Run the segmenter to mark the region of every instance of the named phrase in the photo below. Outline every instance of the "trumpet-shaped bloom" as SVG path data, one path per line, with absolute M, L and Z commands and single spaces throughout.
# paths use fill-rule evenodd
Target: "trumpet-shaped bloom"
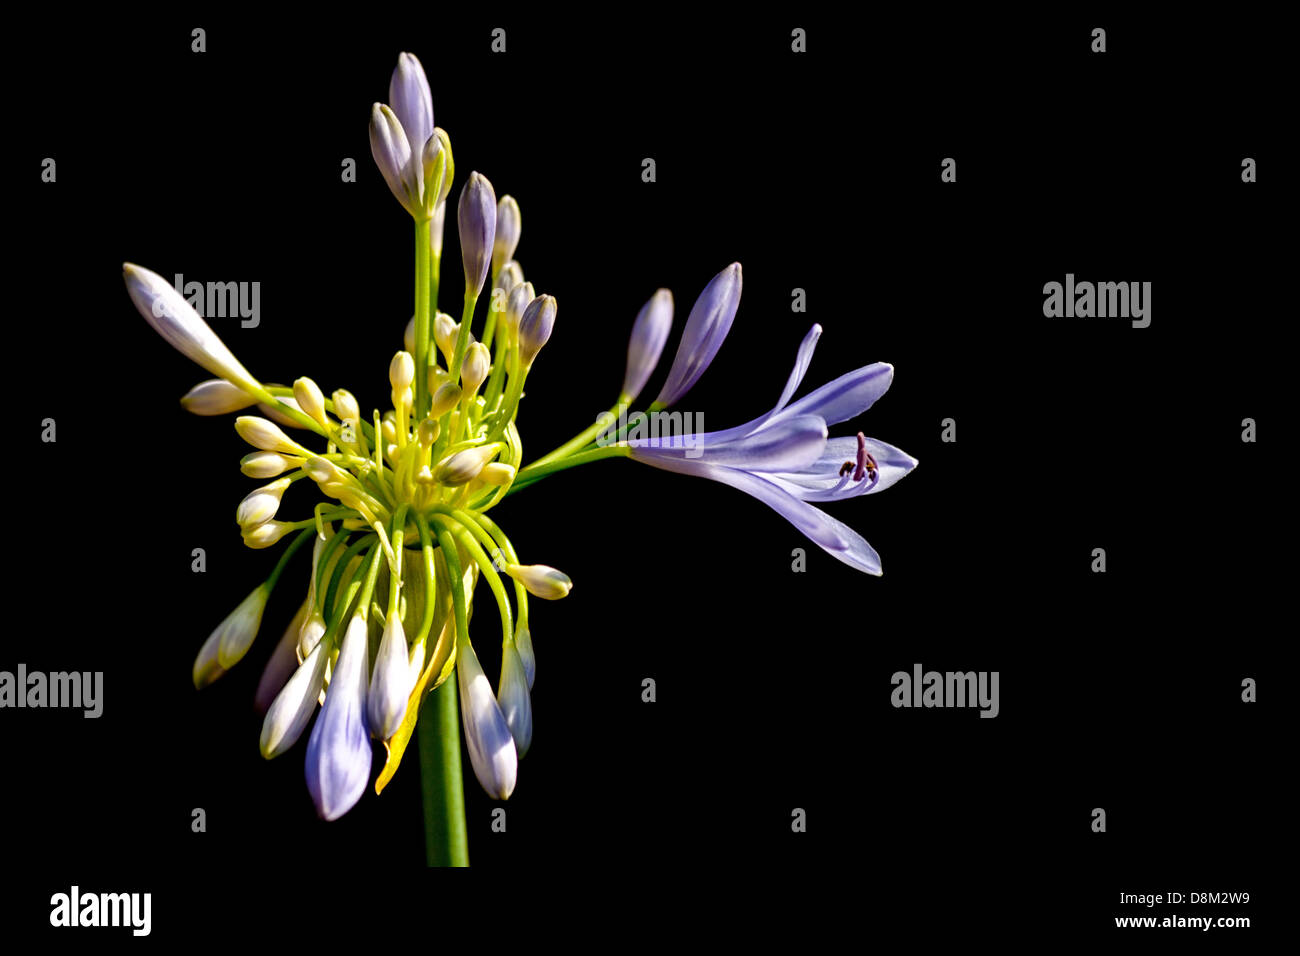
M 334 820 L 352 808 L 364 793 L 369 779 L 372 757 L 369 733 L 366 724 L 366 701 L 368 682 L 367 623 L 360 615 L 353 615 L 343 639 L 322 710 L 309 739 L 306 761 L 307 784 L 318 813 L 324 820 Z M 319 653 L 322 644 L 312 653 Z
M 822 328 L 815 324 L 801 344 L 796 362 L 777 403 L 770 412 L 743 425 L 719 432 L 626 441 L 634 459 L 666 470 L 708 478 L 742 490 L 769 505 L 814 542 L 842 562 L 870 574 L 881 574 L 880 556 L 856 531 L 809 504 L 813 501 L 832 501 L 880 490 L 892 485 L 916 465 L 916 460 L 893 446 L 864 437 L 826 440 L 826 426 L 847 420 L 866 410 L 888 389 L 894 369 L 885 363 L 869 364 L 842 376 L 794 402 L 790 401 L 806 374 Z
M 495 695 L 471 645 L 463 641 L 458 645 L 456 664 L 464 734 L 473 769 L 483 789 L 493 798 L 505 800 L 513 793 L 517 775 L 517 752 L 513 735 Z

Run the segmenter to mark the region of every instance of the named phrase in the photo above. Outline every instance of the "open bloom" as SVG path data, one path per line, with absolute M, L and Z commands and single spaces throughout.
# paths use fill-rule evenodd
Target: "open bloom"
M 814 501 L 831 501 L 884 490 L 916 466 L 918 461 L 897 448 L 863 436 L 827 440 L 827 426 L 843 422 L 867 410 L 890 387 L 893 366 L 876 362 L 845 374 L 792 403 L 791 399 L 803 380 L 822 330 L 815 324 L 800 345 L 796 363 L 773 410 L 747 423 L 721 432 L 627 440 L 632 458 L 663 469 L 712 479 L 742 490 L 769 505 L 815 543 L 842 562 L 870 574 L 881 574 L 880 557 L 865 539 L 854 530 L 808 503 Z

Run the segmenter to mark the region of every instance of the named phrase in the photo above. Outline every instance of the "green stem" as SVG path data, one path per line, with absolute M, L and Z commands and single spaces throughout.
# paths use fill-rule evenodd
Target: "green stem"
M 417 723 L 425 828 L 426 861 L 429 866 L 469 866 L 461 763 L 457 681 L 452 675 L 426 697 Z
M 567 456 L 584 448 L 599 435 L 608 429 L 613 422 L 606 420 L 603 413 L 597 422 L 567 442 L 533 462 L 532 466 L 544 464 L 553 460 Z M 615 422 L 627 408 L 629 403 L 627 396 L 620 396 L 619 400 L 607 413 Z
M 415 254 L 416 260 L 415 299 L 414 362 L 416 371 L 415 382 L 415 406 L 417 423 L 427 413 L 429 406 L 427 361 L 430 331 L 430 299 L 433 294 L 432 284 L 429 222 L 417 220 L 415 224 Z
M 467 833 L 460 749 L 460 735 L 456 678 L 450 676 L 427 698 L 418 722 L 419 743 L 426 835 L 426 859 L 430 866 L 468 866 Z M 436 535 L 449 574 L 458 641 L 467 640 L 467 610 L 462 569 L 455 543 L 447 531 L 438 526 Z
M 631 451 L 629 447 L 622 445 L 614 445 L 583 452 L 566 458 L 544 463 L 535 463 L 519 471 L 512 487 L 512 491 L 522 482 L 526 484 L 559 471 L 611 457 L 627 457 Z

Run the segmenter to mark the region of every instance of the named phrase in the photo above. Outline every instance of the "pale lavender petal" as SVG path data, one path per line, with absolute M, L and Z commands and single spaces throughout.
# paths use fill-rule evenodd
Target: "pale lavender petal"
M 390 79 L 389 102 L 392 111 L 401 125 L 410 148 L 411 155 L 408 166 L 412 163 L 420 167 L 416 181 L 422 181 L 422 156 L 425 145 L 433 134 L 434 122 L 431 92 L 425 72 L 420 62 L 412 53 L 402 53 Z
M 321 712 L 313 728 L 307 748 L 306 767 L 307 784 L 318 813 L 324 820 L 334 820 L 348 811 L 363 795 L 369 780 L 372 756 L 369 732 L 366 723 L 366 700 L 368 680 L 368 650 L 366 621 L 359 616 L 354 616 L 344 637 Z
M 477 296 L 482 290 L 491 262 L 496 226 L 497 202 L 494 190 L 488 179 L 477 172 L 473 172 L 462 191 L 458 207 L 458 226 L 467 291 Z
M 416 204 L 419 193 L 411 194 L 412 185 L 409 179 L 412 153 L 412 149 L 400 122 L 392 111 L 384 104 L 374 103 L 369 132 L 373 159 L 397 200 L 413 215 L 417 214 Z
M 868 574 L 877 575 L 882 574 L 879 555 L 856 531 L 796 497 L 761 476 L 738 469 L 685 459 L 657 462 L 656 466 L 675 472 L 703 477 L 724 483 L 750 494 L 769 505 L 817 545 L 837 559 Z
M 533 729 L 533 716 L 527 674 L 516 646 L 513 642 L 503 647 L 501 670 L 497 694 L 497 700 L 513 737 L 520 759 L 525 755 L 530 746 Z
M 842 437 L 829 440 L 821 456 L 808 467 L 792 472 L 781 472 L 765 476 L 777 485 L 804 501 L 834 501 L 881 491 L 891 486 L 908 473 L 918 463 L 916 459 L 894 446 L 869 438 L 865 439 L 866 448 L 876 462 L 878 478 L 874 485 L 870 480 L 854 481 L 851 474 L 841 475 L 845 462 L 855 462 L 857 442 L 855 437 Z
M 827 433 L 824 421 L 816 415 L 793 417 L 775 427 L 762 429 L 748 436 L 721 442 L 708 433 L 688 436 L 672 435 L 655 438 L 629 439 L 627 443 L 635 460 L 654 465 L 666 460 L 689 460 L 762 472 L 776 471 L 781 472 L 797 471 L 815 462 L 825 447 Z
M 865 411 L 888 390 L 893 378 L 893 367 L 887 363 L 874 363 L 848 373 L 817 389 L 769 417 L 762 427 L 768 427 L 790 416 L 809 414 L 819 415 L 830 425 L 849 420 Z
M 656 368 L 671 328 L 674 308 L 673 297 L 668 289 L 660 289 L 644 305 L 637 316 L 629 341 L 627 362 L 622 392 L 629 402 L 637 397 Z
M 690 313 L 668 378 L 656 401 L 661 406 L 670 407 L 685 395 L 712 361 L 730 329 L 738 307 L 742 285 L 742 271 L 739 263 L 733 263 L 713 278 L 697 299 Z
M 463 729 L 472 767 L 481 786 L 492 798 L 506 800 L 512 793 L 516 783 L 518 754 L 512 734 L 487 678 L 471 646 L 466 642 L 460 642 L 457 648 L 456 670 L 459 688 Z

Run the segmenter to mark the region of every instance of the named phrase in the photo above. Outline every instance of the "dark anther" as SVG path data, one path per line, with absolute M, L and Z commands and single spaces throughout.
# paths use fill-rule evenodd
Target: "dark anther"
M 855 467 L 855 462 L 851 461 L 846 461 L 841 467 L 838 475 L 842 477 L 854 471 Z

